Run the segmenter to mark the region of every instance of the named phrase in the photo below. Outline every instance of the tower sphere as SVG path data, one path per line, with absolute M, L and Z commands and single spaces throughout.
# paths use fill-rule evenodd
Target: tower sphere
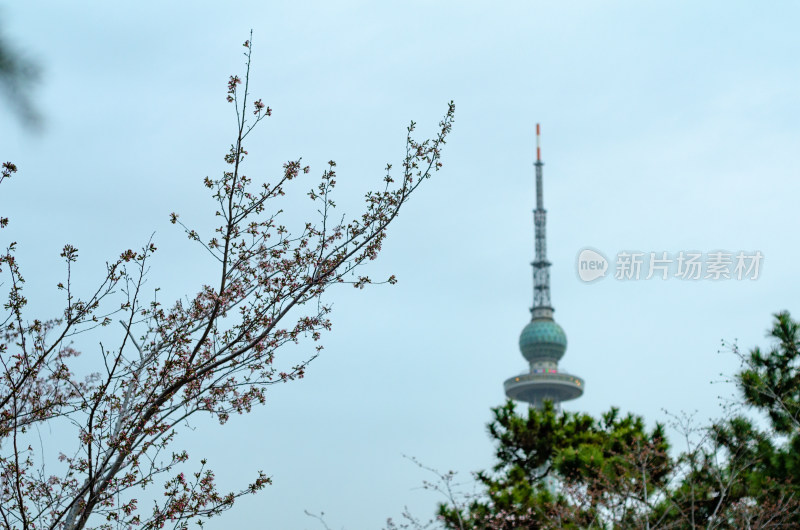
M 566 335 L 561 326 L 551 319 L 534 319 L 523 328 L 519 341 L 519 346 L 523 356 L 530 362 L 545 361 L 558 362 L 564 354 L 567 346 L 567 340 Z

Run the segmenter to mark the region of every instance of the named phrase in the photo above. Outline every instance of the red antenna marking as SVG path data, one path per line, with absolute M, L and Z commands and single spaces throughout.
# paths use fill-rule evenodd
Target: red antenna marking
M 541 161 L 540 144 L 540 125 L 538 122 L 536 125 L 536 138 L 537 158 L 537 162 Z

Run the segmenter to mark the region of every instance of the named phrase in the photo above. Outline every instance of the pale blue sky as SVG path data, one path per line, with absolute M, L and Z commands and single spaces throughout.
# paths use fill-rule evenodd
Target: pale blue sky
M 426 476 L 400 456 L 410 454 L 432 466 L 467 473 L 490 465 L 493 451 L 484 429 L 492 407 L 503 403 L 502 381 L 526 368 L 516 344 L 531 302 L 533 125 L 542 122 L 553 304 L 570 341 L 562 366 L 587 379 L 586 394 L 564 408 L 599 413 L 613 405 L 658 421 L 664 412 L 698 409 L 702 418 L 718 414 L 717 397 L 731 388 L 710 383 L 735 370 L 733 358 L 716 353 L 722 339 L 762 345 L 773 312 L 787 308 L 798 313 L 797 168 L 800 73 L 799 6 L 789 2 L 401 2 L 27 2 L 2 2 L 2 25 L 13 41 L 42 65 L 44 76 L 34 97 L 46 120 L 42 134 L 27 133 L 1 105 L 0 157 L 18 163 L 20 174 L 2 186 L 2 210 L 14 223 L 4 236 L 18 239 L 32 302 L 43 314 L 58 311 L 50 287 L 60 279 L 60 246 L 69 241 L 81 249 L 80 281 L 88 282 L 110 256 L 143 243 L 153 231 L 159 251 L 150 282 L 174 298 L 197 290 L 211 264 L 167 220 L 172 210 L 203 227 L 214 213 L 200 180 L 223 169 L 222 157 L 232 139 L 234 117 L 224 99 L 226 76 L 241 70 L 241 43 L 255 30 L 253 91 L 276 111 L 249 144 L 251 178 L 276 174 L 282 161 L 302 155 L 317 175 L 331 157 L 339 164 L 341 209 L 356 214 L 362 193 L 379 183 L 385 163 L 400 161 L 407 121 L 418 120 L 420 134 L 432 133 L 450 98 L 456 101 L 456 124 L 444 155 L 444 169 L 424 186 L 399 218 L 372 273 L 398 275 L 399 285 L 332 292 L 334 329 L 305 380 L 273 389 L 268 406 L 220 428 L 204 424 L 184 436 L 193 457 L 207 456 L 224 484 L 263 468 L 276 483 L 211 524 L 210 528 L 321 528 L 302 511 L 324 511 L 332 528 L 375 529 L 407 505 L 421 517 L 433 513 L 436 497 L 415 488 Z M 587 245 L 603 251 L 760 250 L 765 256 L 760 279 L 754 282 L 604 281 L 589 286 L 578 281 L 574 260 Z M 299 205 L 307 185 L 297 186 Z

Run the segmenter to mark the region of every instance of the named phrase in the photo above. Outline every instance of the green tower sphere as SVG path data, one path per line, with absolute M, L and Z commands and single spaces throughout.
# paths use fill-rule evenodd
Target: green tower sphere
M 567 346 L 567 338 L 561 326 L 551 319 L 535 319 L 526 325 L 522 331 L 519 341 L 519 346 L 523 356 L 530 362 L 539 361 L 552 361 L 557 362 L 563 356 Z

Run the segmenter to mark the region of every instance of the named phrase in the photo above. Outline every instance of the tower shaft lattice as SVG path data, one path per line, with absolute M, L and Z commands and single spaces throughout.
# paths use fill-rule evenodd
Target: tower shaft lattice
M 541 160 L 540 133 L 540 127 L 537 123 L 536 130 L 537 159 L 534 164 L 536 180 L 536 208 L 534 212 L 534 219 L 535 259 L 532 263 L 533 271 L 534 296 L 532 312 L 534 316 L 552 316 L 552 311 L 550 292 L 550 278 L 549 269 L 551 264 L 547 259 L 546 230 L 546 211 L 543 204 L 543 184 L 542 169 L 544 164 Z

